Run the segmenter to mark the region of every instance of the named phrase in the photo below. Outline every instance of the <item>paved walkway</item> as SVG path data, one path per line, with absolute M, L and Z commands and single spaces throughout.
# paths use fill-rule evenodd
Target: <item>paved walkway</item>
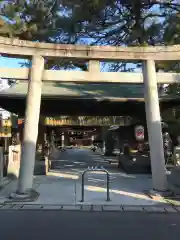
M 47 205 L 57 205 L 61 207 L 64 205 L 83 205 L 120 206 L 163 206 L 168 203 L 163 198 L 155 196 L 150 198 L 144 191 L 152 188 L 152 181 L 150 175 L 129 175 L 122 172 L 118 169 L 116 164 L 109 164 L 109 159 L 102 157 L 98 154 L 93 154 L 91 151 L 82 149 L 71 149 L 64 152 L 59 152 L 57 149 L 52 158 L 52 169 L 48 176 L 36 176 L 34 179 L 34 189 L 41 194 L 38 199 L 30 204 L 34 205 L 39 204 L 40 206 Z M 82 198 L 81 176 L 83 171 L 88 167 L 97 166 L 101 167 L 102 166 L 108 170 L 110 174 L 110 201 L 106 201 L 106 175 L 101 172 L 94 172 L 88 173 L 85 177 L 85 195 L 84 202 L 81 202 Z M 0 205 L 6 202 L 9 195 L 16 190 L 17 185 L 17 181 L 13 181 L 5 187 L 0 193 Z

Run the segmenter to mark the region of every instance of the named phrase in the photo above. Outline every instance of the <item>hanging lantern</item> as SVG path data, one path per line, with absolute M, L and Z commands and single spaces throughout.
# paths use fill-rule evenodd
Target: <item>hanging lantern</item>
M 135 137 L 137 141 L 141 141 L 144 140 L 144 127 L 141 125 L 137 125 L 135 128 Z

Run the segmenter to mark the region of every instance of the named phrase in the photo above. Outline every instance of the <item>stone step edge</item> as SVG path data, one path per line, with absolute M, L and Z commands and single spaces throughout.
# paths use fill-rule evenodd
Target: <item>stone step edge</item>
M 67 211 L 76 211 L 103 212 L 135 212 L 154 213 L 180 213 L 180 206 L 173 206 L 169 205 L 159 206 L 156 205 L 152 206 L 141 206 L 133 205 L 135 206 L 121 205 L 111 205 L 113 206 L 107 205 L 75 205 L 51 204 L 15 204 L 11 203 L 13 204 L 0 204 L 0 211 L 5 210 L 13 210 L 28 211 L 26 210 L 34 211 L 32 210 L 39 211 L 44 211 L 49 210 L 54 211 L 52 210 Z

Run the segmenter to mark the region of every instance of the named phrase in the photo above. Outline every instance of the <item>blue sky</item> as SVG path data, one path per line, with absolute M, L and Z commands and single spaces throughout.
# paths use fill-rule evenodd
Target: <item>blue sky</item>
M 25 63 L 25 59 L 8 58 L 4 57 L 0 57 L 0 67 L 16 68 L 23 67 L 22 64 L 24 61 Z M 108 68 L 105 67 L 108 65 L 106 65 L 103 70 L 104 71 L 108 71 Z M 136 67 L 133 65 L 131 63 L 129 67 Z M 136 69 L 136 71 L 139 71 L 139 69 Z
M 14 68 L 21 67 L 21 63 L 24 61 L 21 59 L 10 58 L 0 57 L 0 67 L 5 67 Z

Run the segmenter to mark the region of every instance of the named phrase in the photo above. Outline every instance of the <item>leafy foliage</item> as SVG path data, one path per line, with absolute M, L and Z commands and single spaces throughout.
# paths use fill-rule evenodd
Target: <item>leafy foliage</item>
M 150 45 L 169 44 L 178 43 L 180 6 L 176 1 L 170 0 L 160 4 L 154 2 L 150 3 L 146 1 L 139 0 L 129 1 L 132 4 L 125 4 L 125 1 L 119 0 L 48 0 L 44 1 L 40 0 L 13 0 L 9 1 L 0 1 L 1 12 L 0 29 L 0 36 L 17 37 L 21 39 L 57 43 L 87 44 L 125 46 Z M 51 59 L 47 63 L 48 67 L 58 68 L 62 66 L 72 67 L 75 66 L 87 71 L 87 65 L 82 61 L 68 63 L 64 60 L 55 59 Z M 135 69 L 125 62 L 115 63 L 109 65 L 111 71 L 121 70 L 126 71 L 132 71 Z M 158 65 L 157 69 L 179 68 L 178 63 L 172 66 L 169 62 L 166 66 Z M 135 64 L 134 67 L 142 65 L 138 62 L 131 62 Z
M 178 12 L 174 11 L 169 11 L 167 14 L 165 22 L 164 33 L 163 37 L 165 46 L 166 45 L 173 45 L 180 44 L 180 7 Z M 167 72 L 170 71 L 178 73 L 180 73 L 180 62 L 178 61 L 167 61 L 163 63 L 158 64 L 160 65 L 159 66 L 162 70 Z M 172 84 L 168 86 L 167 85 L 166 91 L 169 95 L 173 95 L 174 96 L 176 95 L 180 96 L 180 85 L 178 84 Z

